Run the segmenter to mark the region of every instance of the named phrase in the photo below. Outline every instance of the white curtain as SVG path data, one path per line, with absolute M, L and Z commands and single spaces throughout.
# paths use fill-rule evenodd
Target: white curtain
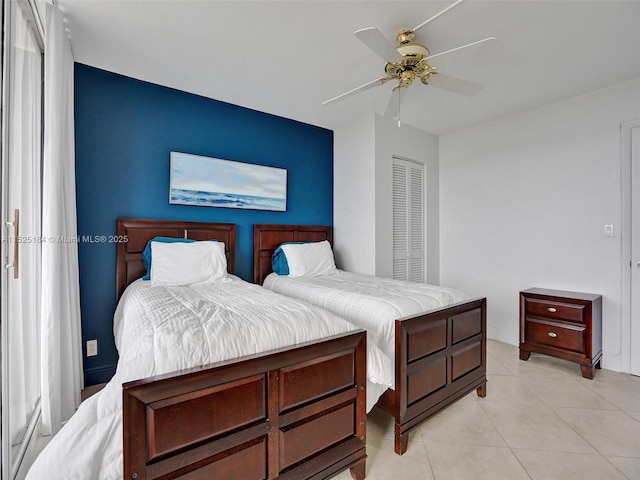
M 80 402 L 80 395 L 83 385 L 79 291 L 79 279 L 77 235 L 75 188 L 73 55 L 64 27 L 62 16 L 57 7 L 47 4 L 45 35 L 45 97 L 42 235 L 47 240 L 42 246 L 41 359 L 42 399 L 42 425 L 44 434 L 54 434 L 74 412 Z

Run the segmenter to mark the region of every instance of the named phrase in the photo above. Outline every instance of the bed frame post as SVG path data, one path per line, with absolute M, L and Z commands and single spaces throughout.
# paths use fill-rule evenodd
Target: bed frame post
M 267 436 L 267 447 L 268 451 L 267 458 L 267 471 L 269 479 L 274 479 L 278 477 L 279 473 L 279 462 L 276 460 L 279 455 L 279 434 L 278 402 L 279 374 L 278 370 L 271 370 L 268 375 L 267 421 L 269 425 L 269 430 Z
M 359 461 L 357 464 L 350 468 L 350 473 L 353 479 L 356 480 L 364 480 L 366 475 L 366 460 L 362 459 L 364 460 Z
M 395 367 L 395 403 L 396 407 L 394 413 L 395 420 L 394 431 L 394 450 L 397 455 L 401 455 L 406 452 L 408 445 L 408 433 L 404 432 L 401 423 L 402 419 L 405 417 L 407 405 L 407 345 L 408 337 L 406 329 L 403 328 L 402 320 L 395 320 L 395 327 L 396 358 Z

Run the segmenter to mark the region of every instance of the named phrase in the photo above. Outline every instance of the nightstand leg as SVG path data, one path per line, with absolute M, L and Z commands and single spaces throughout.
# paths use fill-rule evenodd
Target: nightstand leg
M 595 369 L 594 366 L 590 366 L 580 365 L 581 370 L 583 378 L 593 379 L 594 377 L 594 373 Z
M 529 359 L 531 352 L 524 350 L 521 348 L 520 347 L 519 353 L 520 359 L 526 361 Z
M 481 398 L 485 398 L 486 396 L 486 382 L 484 382 L 481 386 L 476 389 L 477 395 L 477 396 Z

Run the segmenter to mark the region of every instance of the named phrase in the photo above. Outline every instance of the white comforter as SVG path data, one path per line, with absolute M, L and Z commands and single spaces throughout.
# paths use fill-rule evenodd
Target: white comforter
M 279 293 L 302 300 L 324 308 L 348 320 L 357 326 L 368 330 L 368 341 L 375 343 L 387 356 L 392 362 L 395 357 L 395 345 L 394 320 L 425 312 L 466 300 L 467 296 L 458 290 L 432 285 L 358 274 L 338 270 L 337 274 L 313 277 L 296 277 L 280 276 L 274 273 L 269 274 L 264 282 L 264 287 Z
M 150 282 L 138 280 L 128 287 L 118 305 L 114 318 L 114 334 L 120 357 L 115 375 L 105 388 L 81 404 L 77 412 L 51 441 L 28 472 L 27 480 L 60 479 L 121 480 L 123 475 L 122 442 L 122 383 L 138 379 L 291 345 L 354 330 L 354 326 L 330 313 L 229 276 L 216 284 L 185 287 L 154 286 Z M 393 366 L 371 342 L 367 342 L 368 410 L 373 407 L 378 395 L 393 383 Z

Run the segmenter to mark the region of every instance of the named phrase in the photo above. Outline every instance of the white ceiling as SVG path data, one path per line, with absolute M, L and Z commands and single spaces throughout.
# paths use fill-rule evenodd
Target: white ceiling
M 392 42 L 398 30 L 414 27 L 454 2 L 428 1 L 300 1 L 80 0 L 55 0 L 65 17 L 76 61 L 124 75 L 335 130 L 341 126 L 375 112 L 383 113 L 393 86 L 389 83 L 323 107 L 321 102 L 384 75 L 384 62 L 353 35 L 354 30 L 375 25 Z M 635 78 L 640 77 L 640 1 L 506 0 L 467 0 L 419 31 L 416 39 L 435 53 L 490 36 L 498 37 L 500 43 L 483 65 L 477 65 L 471 48 L 432 61 L 444 73 L 485 83 L 483 91 L 471 98 L 417 83 L 409 88 L 401 112 L 402 122 L 440 135 Z

